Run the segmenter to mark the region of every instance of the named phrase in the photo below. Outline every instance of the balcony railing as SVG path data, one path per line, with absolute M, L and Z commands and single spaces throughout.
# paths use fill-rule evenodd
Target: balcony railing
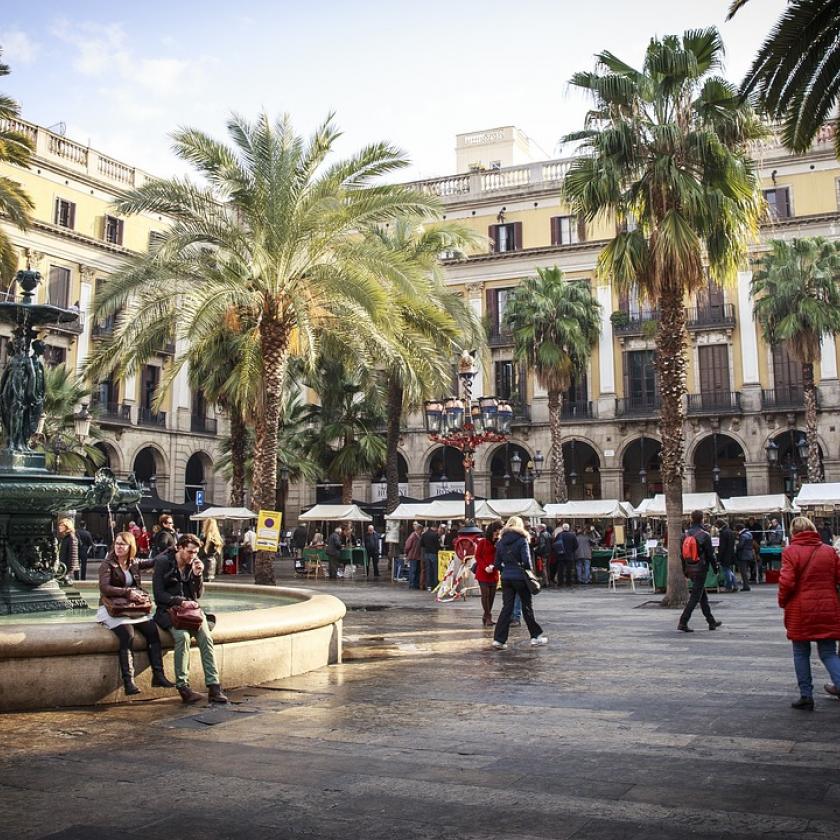
M 734 328 L 736 324 L 735 308 L 733 304 L 727 303 L 710 306 L 700 307 L 694 307 L 686 309 L 686 319 L 688 329 L 692 330 L 711 329 L 719 327 Z
M 787 409 L 804 410 L 804 394 L 801 386 L 787 386 L 780 388 L 762 390 L 762 407 L 766 409 L 772 408 Z M 817 404 L 819 407 L 819 394 L 817 391 Z
M 630 313 L 625 310 L 620 310 L 628 316 L 626 323 L 620 323 L 613 322 L 613 330 L 615 335 L 620 336 L 625 336 L 642 335 L 645 331 L 646 325 L 654 323 L 659 321 L 659 314 L 658 310 L 649 310 Z
M 115 326 L 115 318 L 109 318 L 104 321 L 97 321 L 93 326 L 91 332 L 91 336 L 95 338 L 100 337 L 112 336 Z
M 513 411 L 513 422 L 517 423 L 522 422 L 531 422 L 531 405 L 519 402 L 511 402 L 511 407 Z
M 708 392 L 704 393 L 688 394 L 688 415 L 740 413 L 742 409 L 740 392 Z
M 201 415 L 191 415 L 191 431 L 195 433 L 202 433 L 215 435 L 217 432 L 217 420 L 214 418 L 207 418 Z
M 616 400 L 616 417 L 649 417 L 658 415 L 661 408 L 661 399 L 658 394 L 649 396 L 624 398 Z
M 43 326 L 50 331 L 69 333 L 75 335 L 79 335 L 83 332 L 85 320 L 84 313 L 79 312 L 73 320 L 62 322 L 48 322 Z
M 146 426 L 158 427 L 165 428 L 166 424 L 166 412 L 157 412 L 150 408 L 140 407 L 138 410 L 138 424 Z
M 511 331 L 503 328 L 493 327 L 489 330 L 488 341 L 490 347 L 512 346 L 514 343 L 513 335 Z
M 591 401 L 564 401 L 561 408 L 561 418 L 564 420 L 586 420 L 593 419 L 597 416 L 596 405 Z
M 161 347 L 160 353 L 167 355 L 174 355 L 175 351 L 175 343 L 173 339 L 172 341 L 168 341 Z
M 111 424 L 127 425 L 131 423 L 131 406 L 127 404 L 116 402 L 101 403 L 97 400 L 93 400 L 91 405 L 99 414 L 99 422 L 106 425 Z

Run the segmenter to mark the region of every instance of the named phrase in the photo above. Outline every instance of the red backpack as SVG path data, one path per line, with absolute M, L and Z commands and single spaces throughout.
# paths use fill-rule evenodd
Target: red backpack
M 700 561 L 698 544 L 695 536 L 688 534 L 683 539 L 681 552 L 683 561 L 687 565 L 697 565 Z

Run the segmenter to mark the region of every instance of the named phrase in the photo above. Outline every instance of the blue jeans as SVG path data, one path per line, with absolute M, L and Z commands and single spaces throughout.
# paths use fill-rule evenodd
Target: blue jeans
M 586 584 L 590 583 L 591 579 L 591 558 L 581 558 L 576 560 L 576 567 L 578 582 Z
M 419 589 L 420 585 L 420 561 L 416 559 L 408 560 L 409 573 L 408 576 L 408 589 Z
M 725 588 L 728 590 L 737 589 L 737 580 L 731 566 L 720 564 L 724 575 Z
M 813 697 L 812 675 L 810 662 L 811 646 L 811 641 L 792 641 L 794 666 L 801 697 Z M 816 640 L 818 654 L 830 677 L 833 684 L 840 689 L 840 657 L 837 653 L 837 640 L 825 639 Z
M 522 617 L 522 604 L 520 595 L 516 594 L 512 613 L 511 620 L 521 621 Z
M 424 552 L 423 557 L 425 565 L 426 575 L 426 587 L 434 589 L 438 583 L 437 575 L 438 567 L 438 561 L 437 552 Z

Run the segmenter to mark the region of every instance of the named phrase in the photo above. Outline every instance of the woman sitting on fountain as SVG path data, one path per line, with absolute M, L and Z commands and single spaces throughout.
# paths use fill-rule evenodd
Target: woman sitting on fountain
M 146 639 L 149 659 L 153 674 L 151 683 L 153 687 L 173 688 L 174 684 L 166 678 L 163 668 L 161 644 L 157 626 L 150 616 L 135 618 L 110 615 L 103 603 L 97 612 L 97 621 L 113 631 L 119 640 L 119 661 L 126 695 L 133 695 L 141 692 L 134 682 L 134 665 L 132 647 L 136 627 Z M 99 586 L 101 595 L 107 598 L 126 598 L 132 601 L 140 600 L 141 580 L 141 570 L 154 567 L 154 559 L 138 560 L 135 537 L 128 531 L 118 533 L 111 549 L 99 568 Z

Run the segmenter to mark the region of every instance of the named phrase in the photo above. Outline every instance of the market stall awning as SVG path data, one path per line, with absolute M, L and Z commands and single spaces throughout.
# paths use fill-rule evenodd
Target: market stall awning
M 814 484 L 803 484 L 797 496 L 794 500 L 794 504 L 801 508 L 830 507 L 840 507 L 840 483 L 816 483 Z
M 631 506 L 616 499 L 609 499 L 605 500 L 593 500 L 573 501 L 565 503 L 555 503 L 545 505 L 545 517 L 555 519 L 606 519 L 611 518 L 626 519 L 633 515 Z
M 798 511 L 785 494 L 771 494 L 769 495 L 760 495 L 733 497 L 721 500 L 725 513 L 735 515 L 782 513 L 792 513 Z
M 683 515 L 688 516 L 695 510 L 700 510 L 706 513 L 719 513 L 723 511 L 723 506 L 717 494 L 712 492 L 704 493 L 683 493 Z M 664 494 L 657 494 L 649 502 L 644 515 L 650 517 L 662 517 L 666 515 Z
M 402 503 L 390 513 L 385 515 L 386 520 L 405 521 L 411 521 L 424 519 L 430 505 L 430 503 Z
M 190 520 L 199 521 L 212 518 L 218 520 L 241 520 L 256 519 L 258 514 L 253 512 L 246 508 L 242 507 L 210 507 L 203 511 L 189 516 Z
M 320 504 L 315 506 L 298 517 L 300 521 L 316 521 L 339 522 L 347 521 L 364 522 L 372 522 L 372 517 L 360 510 L 358 506 L 354 505 L 330 505 Z
M 546 515 L 543 508 L 534 498 L 517 498 L 513 499 L 492 499 L 476 502 L 476 519 L 489 520 L 499 518 L 505 520 L 512 516 L 518 516 L 524 518 L 542 518 Z

